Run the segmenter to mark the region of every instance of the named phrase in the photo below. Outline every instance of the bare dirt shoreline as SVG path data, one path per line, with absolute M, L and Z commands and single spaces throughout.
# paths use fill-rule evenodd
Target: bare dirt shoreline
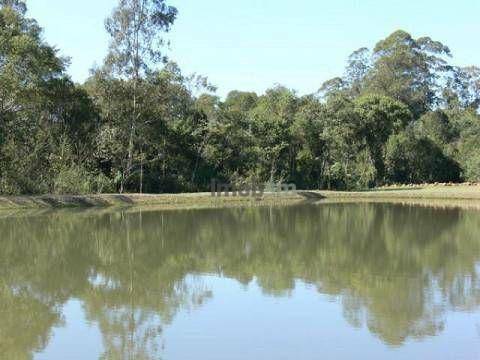
M 367 201 L 418 202 L 425 203 L 443 201 L 467 202 L 471 205 L 480 205 L 480 185 L 462 184 L 458 185 L 433 185 L 393 187 L 356 192 L 324 191 L 298 191 L 294 193 L 267 193 L 260 199 L 250 197 L 230 196 L 213 197 L 210 193 L 164 194 L 109 194 L 87 195 L 53 195 L 31 196 L 0 196 L 0 209 L 27 209 L 50 208 L 87 207 L 110 207 L 153 206 L 166 209 L 189 208 L 235 206 L 251 206 L 278 205 L 298 203 L 306 201 Z

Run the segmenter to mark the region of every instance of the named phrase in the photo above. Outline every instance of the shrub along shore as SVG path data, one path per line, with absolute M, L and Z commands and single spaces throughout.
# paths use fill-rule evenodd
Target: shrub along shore
M 176 209 L 245 206 L 287 205 L 305 202 L 369 201 L 396 202 L 400 201 L 415 204 L 441 204 L 437 201 L 449 201 L 456 200 L 480 205 L 480 184 L 447 184 L 435 185 L 423 185 L 393 186 L 364 191 L 353 192 L 333 191 L 302 191 L 283 193 L 266 193 L 261 197 L 257 198 L 249 196 L 213 196 L 209 193 L 159 194 L 103 194 L 81 195 L 53 195 L 31 196 L 6 196 L 0 197 L 0 209 L 22 209 L 84 207 L 154 207 L 160 209 Z M 458 201 L 450 204 L 459 205 Z

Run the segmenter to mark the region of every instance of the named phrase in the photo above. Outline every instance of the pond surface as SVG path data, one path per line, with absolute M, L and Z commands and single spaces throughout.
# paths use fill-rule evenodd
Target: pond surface
M 184 211 L 74 211 L 0 217 L 0 359 L 7 359 L 237 359 L 478 359 L 480 355 L 480 212 L 471 210 L 433 208 L 391 204 L 329 204 L 266 208 L 192 210 Z

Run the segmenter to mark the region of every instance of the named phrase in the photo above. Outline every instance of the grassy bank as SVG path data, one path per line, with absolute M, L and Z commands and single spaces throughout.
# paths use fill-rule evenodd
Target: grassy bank
M 480 200 L 480 184 L 455 184 L 427 185 L 393 186 L 370 190 L 369 191 L 351 192 L 325 191 L 318 192 L 328 198 L 341 198 L 364 199 L 446 199 L 469 200 Z
M 305 201 L 417 201 L 424 202 L 439 200 L 459 200 L 480 203 L 480 185 L 463 185 L 427 185 L 415 187 L 410 186 L 398 187 L 391 187 L 358 192 L 322 191 L 299 191 L 295 193 L 288 193 L 266 194 L 260 199 L 249 197 L 212 197 L 210 193 L 144 195 L 136 194 L 110 194 L 70 196 L 64 195 L 24 196 L 6 197 L 0 197 L 0 209 L 20 209 L 82 207 L 100 207 L 151 206 L 168 209 L 233 206 L 257 206 L 290 204 Z
M 192 193 L 188 194 L 121 194 L 77 195 L 78 196 L 63 195 L 24 196 L 6 197 L 0 197 L 0 209 L 16 209 L 57 208 L 80 207 L 119 207 L 142 206 L 154 206 L 168 209 L 171 208 L 182 208 L 236 206 L 250 206 L 276 204 L 284 204 L 304 201 L 304 197 L 294 193 L 286 194 L 266 194 L 262 199 L 257 199 L 250 197 L 212 197 L 210 193 Z

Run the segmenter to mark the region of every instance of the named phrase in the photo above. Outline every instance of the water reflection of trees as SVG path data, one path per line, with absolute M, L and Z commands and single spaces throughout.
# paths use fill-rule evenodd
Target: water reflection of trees
M 209 289 L 198 280 L 187 280 L 188 275 L 210 273 L 230 277 L 246 284 L 255 278 L 266 293 L 282 296 L 291 292 L 297 279 L 314 284 L 320 293 L 337 297 L 342 304 L 345 317 L 353 327 L 365 325 L 386 343 L 399 346 L 409 337 L 420 338 L 438 333 L 445 326 L 443 318 L 447 310 L 473 310 L 480 304 L 480 283 L 476 267 L 480 254 L 480 242 L 476 233 L 480 223 L 480 213 L 455 209 L 435 209 L 383 204 L 330 204 L 320 206 L 163 212 L 89 214 L 64 212 L 34 217 L 17 217 L 0 220 L 1 237 L 0 270 L 2 282 L 0 291 L 0 352 L 16 355 L 41 349 L 47 343 L 50 329 L 62 322 L 60 306 L 73 297 L 83 300 L 88 319 L 99 324 L 104 338 L 105 358 L 157 358 L 161 352 L 162 330 L 181 308 L 199 306 L 211 296 Z

